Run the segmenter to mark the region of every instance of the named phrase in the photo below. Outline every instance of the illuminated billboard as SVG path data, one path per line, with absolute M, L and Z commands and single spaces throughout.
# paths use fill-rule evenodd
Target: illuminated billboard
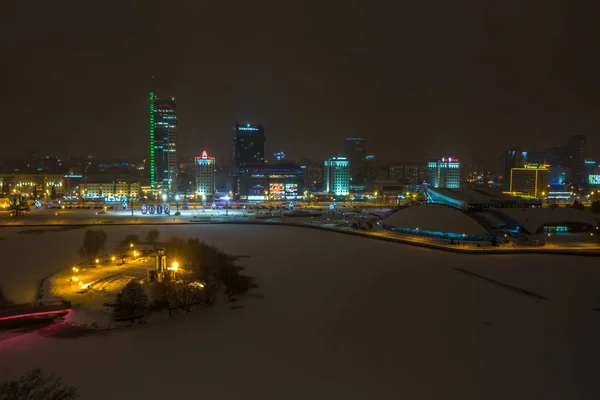
M 285 195 L 285 185 L 280 183 L 270 183 L 270 189 L 269 191 L 270 195 Z
M 285 185 L 285 191 L 286 195 L 291 196 L 289 195 L 295 196 L 296 194 L 297 196 L 298 188 L 297 184 L 293 183 L 290 183 Z
M 600 175 L 596 174 L 592 174 L 588 175 L 588 184 L 591 185 L 596 185 L 600 186 Z

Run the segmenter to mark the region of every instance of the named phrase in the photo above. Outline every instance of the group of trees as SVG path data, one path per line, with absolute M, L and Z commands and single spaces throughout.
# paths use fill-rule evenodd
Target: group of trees
M 252 278 L 241 274 L 243 268 L 235 264 L 236 258 L 228 255 L 196 238 L 185 240 L 179 237 L 171 237 L 163 244 L 171 264 L 175 261 L 185 267 L 172 270 L 170 274 L 166 274 L 163 280 L 154 284 L 152 288 L 152 294 L 153 306 L 157 308 L 167 308 L 170 312 L 174 309 L 180 309 L 190 312 L 196 305 L 204 306 L 213 304 L 219 291 L 224 288 L 225 292 L 230 298 L 244 294 L 252 288 L 257 287 Z M 148 298 L 142 285 L 136 282 L 129 282 L 117 298 L 117 306 L 116 315 L 123 319 L 133 319 L 139 316 L 141 312 L 148 304 Z M 155 243 L 158 235 L 151 232 L 147 236 L 148 242 Z
M 12 305 L 12 303 L 5 295 L 3 291 L 2 286 L 0 286 L 0 308 L 7 307 Z
M 107 236 L 105 232 L 100 229 L 98 230 L 88 229 L 84 234 L 83 242 L 81 248 L 80 246 L 79 252 L 82 257 L 87 257 L 93 259 L 100 255 L 105 249 L 107 240 Z
M 93 259 L 97 257 L 104 252 L 106 248 L 107 238 L 105 231 L 98 229 L 99 230 L 88 229 L 84 234 L 82 246 L 80 247 L 79 252 L 82 257 L 86 257 Z M 122 241 L 117 244 L 116 251 L 119 253 L 124 254 L 130 247 L 130 243 L 136 245 L 142 243 L 141 242 L 138 236 L 129 234 Z M 158 238 L 160 234 L 155 228 L 154 230 L 149 231 L 146 237 L 147 242 L 152 245 L 153 249 L 156 250 L 158 246 Z
M 79 397 L 78 388 L 75 386 L 70 386 L 64 383 L 62 379 L 58 378 L 53 375 L 47 376 L 43 375 L 41 369 L 35 369 L 24 376 L 17 379 L 4 382 L 0 386 L 0 400 L 73 400 Z

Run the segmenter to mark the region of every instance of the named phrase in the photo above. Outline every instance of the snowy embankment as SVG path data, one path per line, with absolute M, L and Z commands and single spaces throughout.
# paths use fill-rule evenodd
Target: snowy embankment
M 356 399 L 389 398 L 534 399 L 597 398 L 600 393 L 596 382 L 600 332 L 599 297 L 600 272 L 593 259 L 556 256 L 493 255 L 477 257 L 429 250 L 322 231 L 275 226 L 203 225 L 159 228 L 163 238 L 171 235 L 196 236 L 230 254 L 249 256 L 239 261 L 261 286 L 257 291 L 265 300 L 246 298 L 233 308 L 225 301 L 210 309 L 106 334 L 67 339 L 34 332 L 0 338 L 0 377 L 13 377 L 37 366 L 81 387 L 82 399 L 175 398 L 249 398 L 274 399 L 335 398 Z M 83 231 L 48 233 L 34 237 L 3 231 L 0 249 L 13 255 L 4 265 L 16 265 L 22 252 L 27 253 L 28 263 L 21 263 L 21 276 L 4 267 L 0 279 L 13 294 L 27 286 L 26 275 L 34 281 L 73 262 Z M 106 227 L 110 242 L 131 233 L 143 236 L 150 227 Z M 33 238 L 38 251 L 30 251 Z

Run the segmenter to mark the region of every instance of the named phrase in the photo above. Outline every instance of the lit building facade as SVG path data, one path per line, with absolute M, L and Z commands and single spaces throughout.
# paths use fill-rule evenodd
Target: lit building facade
M 345 155 L 350 165 L 350 190 L 359 192 L 366 190 L 367 176 L 367 169 L 366 165 L 367 149 L 366 139 L 361 137 L 345 138 L 345 145 L 344 147 Z
M 327 193 L 331 193 L 338 196 L 344 196 L 349 194 L 350 190 L 350 163 L 347 157 L 333 157 L 324 162 L 323 176 L 324 178 L 325 188 L 324 188 Z
M 141 186 L 139 182 L 131 183 L 122 182 L 108 183 L 104 183 L 81 183 L 79 186 L 79 193 L 82 198 L 91 199 L 103 199 L 107 201 L 122 201 L 133 198 L 136 199 L 140 197 L 141 191 Z
M 215 192 L 215 158 L 208 156 L 206 151 L 203 151 L 201 156 L 195 158 L 195 191 L 197 195 L 204 196 L 212 196 Z
M 529 196 L 535 198 L 542 198 L 547 196 L 549 180 L 549 165 L 525 164 L 524 168 L 514 168 L 511 170 L 510 181 L 510 192 L 513 194 L 523 196 Z
M 438 160 L 432 160 L 428 162 L 428 182 L 431 188 L 459 188 L 461 181 L 461 169 L 459 159 L 449 157 L 445 157 Z
M 0 193 L 13 195 L 16 194 L 31 196 L 36 195 L 41 198 L 51 196 L 53 186 L 56 196 L 61 196 L 68 194 L 68 190 L 64 175 L 60 174 L 14 174 L 0 174 Z
M 234 128 L 234 140 L 233 153 L 234 167 L 239 168 L 250 165 L 260 165 L 264 164 L 265 160 L 264 156 L 265 152 L 265 145 L 266 139 L 263 125 L 241 124 L 236 124 Z
M 153 190 L 161 190 L 175 193 L 177 189 L 177 175 L 178 171 L 177 156 L 177 134 L 178 130 L 175 97 L 165 98 L 156 96 L 152 91 L 149 98 L 149 138 L 150 142 L 149 163 L 149 169 L 150 182 Z
M 254 165 L 237 168 L 234 173 L 233 186 L 233 190 L 236 196 L 241 200 L 253 201 L 276 200 L 293 200 L 303 193 L 304 171 L 298 164 L 279 164 L 271 165 L 268 164 L 264 165 Z

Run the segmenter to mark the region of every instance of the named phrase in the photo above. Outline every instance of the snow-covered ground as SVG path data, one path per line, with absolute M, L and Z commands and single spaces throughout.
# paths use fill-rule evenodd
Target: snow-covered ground
M 530 255 L 474 255 L 447 253 L 329 232 L 279 226 L 199 225 L 160 227 L 162 239 L 174 234 L 198 237 L 233 255 L 249 256 L 239 261 L 261 286 L 256 292 L 265 299 L 247 298 L 235 310 L 223 301 L 215 308 L 100 335 L 88 335 L 69 339 L 43 331 L 0 337 L 0 378 L 15 377 L 36 366 L 80 386 L 83 399 L 245 398 L 276 399 L 334 398 L 355 399 L 393 398 L 522 399 L 564 399 L 599 398 L 600 314 L 593 309 L 600 306 L 600 273 L 596 258 Z M 0 281 L 10 296 L 33 295 L 38 279 L 57 272 L 78 260 L 76 252 L 84 230 L 36 234 L 16 234 L 21 228 L 0 230 L 2 261 Z M 128 234 L 145 235 L 151 226 L 105 227 L 110 241 L 116 242 Z

